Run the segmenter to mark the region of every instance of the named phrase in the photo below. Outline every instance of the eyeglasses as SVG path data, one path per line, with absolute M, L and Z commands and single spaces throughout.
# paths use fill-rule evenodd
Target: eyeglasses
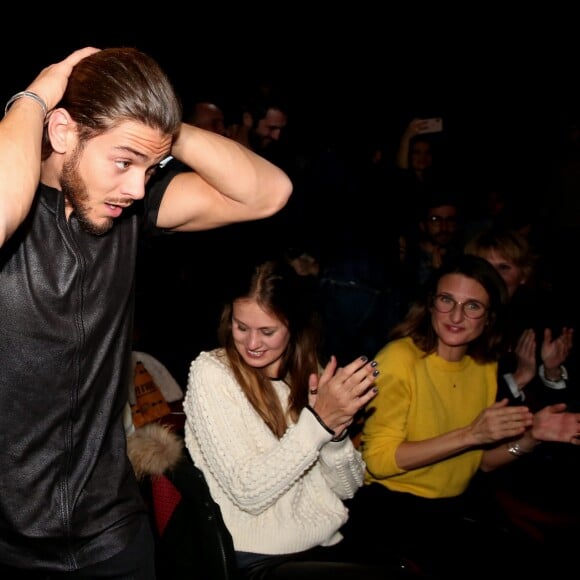
M 465 302 L 460 302 L 446 294 L 438 294 L 433 299 L 433 305 L 436 310 L 441 313 L 447 313 L 451 312 L 459 305 L 460 305 L 465 316 L 471 319 L 480 319 L 486 314 L 488 307 L 476 300 L 469 300 Z
M 432 215 L 428 217 L 428 221 L 432 223 L 449 223 L 453 224 L 457 223 L 457 217 L 455 216 L 448 216 Z

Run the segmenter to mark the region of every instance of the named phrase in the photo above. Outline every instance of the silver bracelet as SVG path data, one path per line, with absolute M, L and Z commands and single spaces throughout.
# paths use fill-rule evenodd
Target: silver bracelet
M 520 457 L 530 452 L 531 451 L 523 449 L 518 442 L 516 442 L 511 444 L 507 447 L 507 451 L 512 455 L 518 457 Z
M 23 97 L 30 98 L 37 102 L 41 107 L 43 111 L 44 117 L 46 117 L 48 110 L 47 106 L 44 100 L 40 96 L 33 92 L 29 91 L 22 91 L 17 93 L 10 98 L 6 104 L 5 109 L 4 115 L 6 115 L 9 109 L 14 102 Z
M 554 382 L 559 382 L 564 380 L 564 381 L 568 380 L 568 374 L 566 369 L 563 365 L 559 365 L 560 375 L 559 379 L 554 379 L 547 376 L 546 368 L 544 363 L 543 368 L 543 373 L 544 377 L 547 381 Z

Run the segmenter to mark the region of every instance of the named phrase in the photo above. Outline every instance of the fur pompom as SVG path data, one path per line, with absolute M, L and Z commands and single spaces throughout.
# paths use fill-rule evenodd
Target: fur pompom
M 173 469 L 181 459 L 184 447 L 183 439 L 174 433 L 169 427 L 153 422 L 139 428 L 127 438 L 127 452 L 138 481 L 147 476 L 158 476 L 169 470 Z

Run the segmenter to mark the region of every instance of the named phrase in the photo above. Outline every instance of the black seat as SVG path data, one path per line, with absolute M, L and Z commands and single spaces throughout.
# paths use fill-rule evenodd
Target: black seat
M 238 577 L 232 538 L 224 523 L 219 505 L 212 498 L 203 473 L 195 466 L 186 450 L 182 459 L 174 469 L 157 478 L 150 479 L 150 486 L 152 513 L 154 520 L 154 528 L 157 532 L 157 548 L 156 555 L 158 580 L 190 580 L 194 578 L 201 578 L 215 580 L 234 580 Z

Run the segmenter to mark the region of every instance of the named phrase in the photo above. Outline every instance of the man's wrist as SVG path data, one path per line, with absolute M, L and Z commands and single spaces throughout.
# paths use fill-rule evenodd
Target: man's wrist
M 549 369 L 544 365 L 544 375 L 545 379 L 552 382 L 556 382 L 567 379 L 567 373 L 565 368 L 562 364 L 557 367 Z

